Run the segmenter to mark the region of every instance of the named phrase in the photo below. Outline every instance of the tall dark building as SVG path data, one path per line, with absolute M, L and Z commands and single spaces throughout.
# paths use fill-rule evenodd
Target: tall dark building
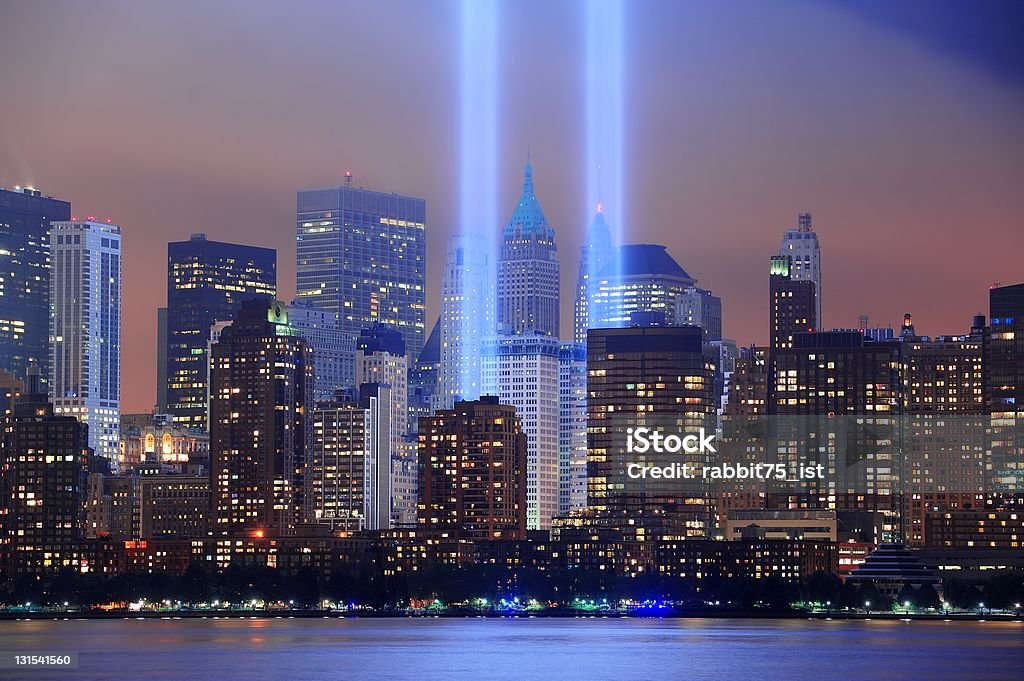
M 554 230 L 548 223 L 535 194 L 531 165 L 528 159 L 525 169 L 522 195 L 513 214 L 503 231 L 497 273 L 497 323 L 499 333 L 512 335 L 535 334 L 559 337 L 560 307 L 560 274 Z
M 186 427 L 207 429 L 208 348 L 211 327 L 215 322 L 233 320 L 243 301 L 261 296 L 276 296 L 276 251 L 269 249 L 207 240 L 205 234 L 193 234 L 191 240 L 168 243 L 166 335 L 166 411 Z
M 7 371 L 22 380 L 26 379 L 28 366 L 33 363 L 40 368 L 44 386 L 49 376 L 50 272 L 50 250 L 48 233 L 51 221 L 65 221 L 71 218 L 71 203 L 43 196 L 38 190 L 17 187 L 13 191 L 0 189 L 0 334 L 0 370 Z
M 56 416 L 44 393 L 39 393 L 38 376 L 29 377 L 35 385 L 15 404 L 13 416 L 9 417 L 0 432 L 0 491 L 4 500 L 0 511 L 0 567 L 9 576 L 54 572 L 64 567 L 78 568 L 79 542 L 83 537 L 84 519 L 85 479 L 88 458 L 87 427 L 72 416 Z
M 772 256 L 770 272 L 770 317 L 771 323 L 770 348 L 774 350 L 792 347 L 794 334 L 810 332 L 817 330 L 815 282 L 811 279 L 795 279 L 790 256 Z
M 698 327 L 639 327 L 589 330 L 587 348 L 588 506 L 596 512 L 603 512 L 640 523 L 640 515 L 654 514 L 672 517 L 687 535 L 702 536 L 707 533 L 710 516 L 709 498 L 703 485 L 688 485 L 683 479 L 635 478 L 629 474 L 630 463 L 662 468 L 684 463 L 700 466 L 709 461 L 710 452 L 641 451 L 639 439 L 631 452 L 629 433 L 639 433 L 643 428 L 678 437 L 715 432 L 714 365 L 703 350 L 702 330 Z
M 403 336 L 411 362 L 417 358 L 424 344 L 425 330 L 425 285 L 426 271 L 425 238 L 426 204 L 424 199 L 346 186 L 300 190 L 297 194 L 296 221 L 297 258 L 296 287 L 298 301 L 337 314 L 342 333 L 355 338 L 362 329 L 375 323 L 385 323 L 397 329 Z
M 788 347 L 775 349 L 769 411 L 775 418 L 770 463 L 783 463 L 790 472 L 797 466 L 822 464 L 824 475 L 797 485 L 782 484 L 775 487 L 801 492 L 784 503 L 868 513 L 872 527 L 861 527 L 863 539 L 871 541 L 892 541 L 900 536 L 899 520 L 902 467 L 898 438 L 898 417 L 901 411 L 900 346 L 898 342 L 871 342 L 859 331 L 794 333 Z M 877 536 L 863 536 L 868 531 Z
M 993 420 L 991 442 L 993 475 L 992 491 L 1024 493 L 1024 283 L 1014 285 L 995 287 L 990 290 L 990 323 L 985 352 L 985 391 L 987 406 Z
M 527 513 L 526 489 L 527 443 L 514 407 L 499 404 L 497 397 L 484 397 L 477 401 L 457 401 L 452 410 L 441 410 L 432 416 L 420 420 L 419 475 L 419 524 L 427 530 L 434 532 L 451 532 L 462 538 L 479 540 L 494 539 L 519 539 L 525 537 Z
M 303 471 L 308 443 L 307 408 L 311 408 L 313 377 L 311 351 L 296 330 L 288 325 L 285 304 L 267 298 L 243 301 L 234 322 L 222 331 L 218 342 L 211 346 L 210 401 L 210 468 L 215 535 L 288 535 L 300 519 L 303 506 Z

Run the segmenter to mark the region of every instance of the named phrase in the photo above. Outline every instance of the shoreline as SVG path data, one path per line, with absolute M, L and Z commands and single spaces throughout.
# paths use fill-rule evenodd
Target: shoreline
M 591 613 L 563 612 L 533 613 L 520 612 L 506 613 L 493 612 L 481 613 L 472 612 L 432 613 L 397 611 L 371 613 L 353 613 L 325 610 L 294 610 L 282 611 L 246 610 L 216 612 L 184 610 L 151 612 L 78 612 L 56 613 L 46 612 L 0 613 L 0 621 L 75 620 L 131 620 L 150 619 L 154 620 L 195 619 L 306 619 L 710 619 L 733 620 L 737 619 L 766 620 L 873 621 L 990 622 L 1024 623 L 1024 616 L 1018 614 L 938 613 L 875 613 L 775 612 L 769 613 L 753 611 L 716 612 L 698 611 L 659 613 L 633 613 L 613 612 Z

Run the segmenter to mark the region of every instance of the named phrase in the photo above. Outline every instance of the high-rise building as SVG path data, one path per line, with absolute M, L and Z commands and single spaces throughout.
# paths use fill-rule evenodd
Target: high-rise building
M 711 291 L 694 286 L 689 288 L 676 298 L 675 325 L 691 325 L 701 327 L 704 333 L 705 342 L 722 341 L 722 302 L 720 297 L 713 295 Z
M 899 449 L 899 416 L 901 412 L 900 349 L 899 342 L 871 342 L 859 331 L 794 333 L 787 347 L 774 350 L 774 370 L 769 400 L 769 413 L 775 417 L 773 451 L 768 453 L 771 463 L 782 463 L 789 472 L 800 466 L 823 465 L 823 476 L 799 485 L 783 485 L 786 491 L 800 492 L 787 502 L 834 509 L 841 513 L 864 512 L 872 526 L 860 526 L 861 538 L 871 542 L 892 541 L 900 535 L 900 494 L 905 473 Z
M 428 417 L 438 406 L 439 378 L 441 371 L 440 318 L 435 323 L 419 356 L 409 373 L 409 432 L 418 434 L 418 419 Z
M 365 529 L 365 491 L 367 447 L 367 413 L 358 403 L 341 399 L 321 402 L 313 412 L 313 436 L 310 455 L 306 468 L 306 522 L 328 525 L 333 530 L 357 531 Z
M 71 203 L 42 195 L 40 191 L 30 188 L 16 187 L 13 191 L 0 188 L 0 333 L 0 370 L 7 371 L 22 380 L 26 379 L 28 367 L 33 364 L 39 367 L 44 386 L 48 382 L 50 355 L 49 331 L 50 315 L 50 253 L 49 230 L 51 221 L 66 221 L 71 219 Z
M 792 347 L 793 337 L 796 333 L 804 333 L 817 330 L 818 326 L 816 314 L 816 294 L 815 283 L 809 279 L 795 279 L 790 256 L 772 256 L 770 271 L 770 348 L 774 350 Z
M 392 430 L 399 424 L 404 425 L 404 420 L 396 422 L 394 415 L 394 391 L 390 384 L 374 383 L 360 384 L 360 405 L 366 414 L 366 440 L 364 466 L 363 513 L 365 530 L 386 530 L 391 528 L 395 505 L 395 495 L 393 472 L 396 467 L 396 452 Z M 400 495 L 402 504 L 410 502 L 415 506 L 415 488 L 411 491 L 403 489 Z
M 40 394 L 38 374 L 30 375 L 31 385 L 15 406 L 14 413 L 0 430 L 0 490 L 3 500 L 0 516 L 0 565 L 10 579 L 20 575 L 54 572 L 64 567 L 80 568 L 76 543 L 84 536 L 84 505 L 88 450 L 86 426 L 72 416 L 55 415 L 44 394 Z
M 483 238 L 477 235 L 456 235 L 449 240 L 442 283 L 440 325 L 440 358 L 437 396 L 435 400 L 435 408 L 451 408 L 456 400 L 472 400 L 481 396 L 481 350 L 484 340 L 493 336 L 495 331 L 493 312 L 494 271 Z
M 531 165 L 528 159 L 525 169 L 522 195 L 509 221 L 503 231 L 497 270 L 497 325 L 499 333 L 508 335 L 537 334 L 559 338 L 560 300 L 560 275 L 554 231 L 545 218 L 535 194 Z
M 302 474 L 308 442 L 307 419 L 313 380 L 312 353 L 302 337 L 288 323 L 286 305 L 267 297 L 243 301 L 234 322 L 222 332 L 218 341 L 211 348 L 210 393 L 210 469 L 214 534 L 221 536 L 277 536 L 289 534 L 301 517 L 304 490 Z
M 691 536 L 705 536 L 710 530 L 710 498 L 704 485 L 688 485 L 684 479 L 636 478 L 629 474 L 630 464 L 662 468 L 688 464 L 696 468 L 710 462 L 711 451 L 689 453 L 631 447 L 631 435 L 644 428 L 680 438 L 715 432 L 714 366 L 704 351 L 702 333 L 698 327 L 637 326 L 625 328 L 589 330 L 587 356 L 588 506 L 600 513 L 622 518 L 622 522 L 644 523 L 646 515 L 672 519 L 679 531 Z
M 821 259 L 818 238 L 812 227 L 812 215 L 808 213 L 801 213 L 798 217 L 798 226 L 787 231 L 783 238 L 778 255 L 791 258 L 791 277 L 797 281 L 814 281 L 816 295 L 815 306 L 815 316 L 817 327 L 821 327 L 821 288 L 822 284 L 821 273 Z
M 989 291 L 990 324 L 985 346 L 985 391 L 987 407 L 993 421 L 990 442 L 992 473 L 991 488 L 993 492 L 1024 493 L 1024 396 L 1024 283 L 994 287 Z
M 388 324 L 401 333 L 412 361 L 419 356 L 425 337 L 425 240 L 426 204 L 424 199 L 346 186 L 301 190 L 297 194 L 296 234 L 297 244 L 296 291 L 299 300 L 337 315 L 342 332 L 355 336 L 364 328 L 376 323 Z
M 903 411 L 902 445 L 904 460 L 903 496 L 904 540 L 907 545 L 932 544 L 928 536 L 928 517 L 963 508 L 979 508 L 984 504 L 987 479 L 985 445 L 986 418 L 983 379 L 983 340 L 980 333 L 974 336 L 950 337 L 927 340 L 916 338 L 900 344 Z
M 497 397 L 486 396 L 477 401 L 456 403 L 452 410 L 441 410 L 420 422 L 419 524 L 426 530 L 432 532 L 448 532 L 467 539 L 521 539 L 526 533 L 526 490 L 527 444 L 514 407 L 500 404 Z
M 120 406 L 121 290 L 121 227 L 90 221 L 58 221 L 52 223 L 50 235 L 51 249 L 50 289 L 52 310 L 51 327 L 51 379 L 49 387 L 56 415 L 73 415 L 88 426 L 89 447 L 117 467 L 119 460 Z
M 586 345 L 582 343 L 564 341 L 559 347 L 559 516 L 584 508 L 586 504 L 587 459 L 587 390 Z
M 502 404 L 514 407 L 527 441 L 527 530 L 550 529 L 552 518 L 559 513 L 560 465 L 560 340 L 536 333 L 535 335 L 500 336 L 485 342 L 483 352 L 483 389 L 485 395 L 496 395 Z
M 390 500 L 393 515 L 408 521 L 415 508 L 415 480 L 409 478 L 414 475 L 416 457 L 414 440 L 406 437 L 409 423 L 408 398 L 408 360 L 404 338 L 396 329 L 384 324 L 375 324 L 361 332 L 357 343 L 356 360 L 356 379 L 362 399 L 365 384 L 375 384 L 390 389 L 386 397 L 390 408 L 390 415 L 387 423 L 383 423 L 371 429 L 370 436 L 379 436 L 385 426 L 388 434 L 388 473 L 397 476 L 388 483 L 387 488 L 394 498 Z M 370 529 L 388 529 L 391 521 L 378 521 L 382 523 Z
M 204 234 L 196 233 L 187 241 L 168 243 L 166 361 L 166 411 L 185 427 L 207 429 L 208 369 L 208 341 L 213 323 L 233 320 L 243 301 L 262 296 L 274 297 L 276 293 L 276 251 L 269 249 L 208 240 Z
M 587 330 L 591 327 L 590 318 L 591 303 L 596 291 L 595 284 L 600 273 L 613 262 L 615 252 L 610 229 L 604 218 L 603 207 L 599 204 L 593 221 L 588 229 L 586 242 L 581 246 L 574 315 L 574 342 L 586 344 Z
M 697 283 L 668 253 L 665 246 L 645 244 L 628 244 L 618 248 L 615 257 L 598 275 L 594 285 L 594 296 L 591 302 L 590 328 L 615 328 L 650 322 L 652 315 L 659 317 L 661 323 L 671 326 L 677 325 L 677 299 Z
M 356 337 L 343 333 L 337 321 L 337 316 L 333 313 L 313 307 L 306 302 L 294 301 L 287 308 L 289 324 L 299 332 L 313 352 L 314 377 L 313 394 L 315 400 L 330 399 L 338 390 L 353 390 L 356 385 L 355 369 Z

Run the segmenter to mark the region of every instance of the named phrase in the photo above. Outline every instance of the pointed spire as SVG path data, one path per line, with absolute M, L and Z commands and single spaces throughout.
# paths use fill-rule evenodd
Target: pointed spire
M 530 149 L 528 148 L 527 159 L 524 171 L 524 187 L 523 191 L 524 195 L 534 195 L 534 189 L 532 175 L 532 166 Z

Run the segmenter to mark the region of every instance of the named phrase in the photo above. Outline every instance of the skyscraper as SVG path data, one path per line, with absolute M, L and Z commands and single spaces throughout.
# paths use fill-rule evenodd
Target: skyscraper
M 440 359 L 436 408 L 451 408 L 456 400 L 472 400 L 481 396 L 481 350 L 484 340 L 495 334 L 495 321 L 491 315 L 494 308 L 494 272 L 483 237 L 476 235 L 455 235 L 449 240 L 442 282 L 440 323 Z
M 1024 424 L 1024 283 L 1012 285 L 994 287 L 989 291 L 990 325 L 985 350 L 985 389 L 987 406 L 993 420 L 993 427 L 989 445 L 992 453 L 992 491 L 1021 493 L 1024 489 Z
M 619 247 L 612 262 L 601 271 L 593 285 L 595 290 L 590 312 L 590 328 L 616 328 L 649 321 L 651 315 L 658 317 L 660 322 L 672 326 L 677 324 L 677 299 L 697 283 L 668 253 L 665 246 L 645 244 L 629 244 Z
M 390 506 L 394 515 L 409 519 L 415 504 L 415 480 L 409 478 L 414 475 L 415 443 L 405 437 L 409 423 L 408 410 L 408 357 L 403 335 L 388 325 L 379 323 L 362 330 L 357 343 L 356 360 L 356 377 L 361 399 L 365 400 L 368 384 L 388 389 L 387 395 L 383 394 L 377 399 L 386 402 L 390 410 L 387 416 L 376 417 L 368 431 L 370 437 L 381 437 L 385 431 L 387 435 L 380 447 L 387 447 L 387 455 L 380 457 L 386 461 L 374 470 L 386 468 L 388 476 L 397 475 L 397 479 L 389 479 L 386 490 L 395 497 L 383 502 L 385 507 Z M 386 518 L 375 520 L 367 516 L 371 529 L 388 529 L 391 521 Z M 376 502 L 380 497 L 374 496 Z
M 314 375 L 313 394 L 314 400 L 329 399 L 339 390 L 352 390 L 356 387 L 355 370 L 356 338 L 341 331 L 335 314 L 313 307 L 307 303 L 294 301 L 287 308 L 289 324 L 305 339 L 313 354 Z
M 535 194 L 531 165 L 528 159 L 525 169 L 523 192 L 510 220 L 503 231 L 497 273 L 497 318 L 498 332 L 502 334 L 539 334 L 559 338 L 559 267 L 554 231 L 546 220 Z
M 635 451 L 630 445 L 630 434 L 644 428 L 681 437 L 715 432 L 714 367 L 703 350 L 702 331 L 696 327 L 635 326 L 630 328 L 590 329 L 587 348 L 587 433 L 588 463 L 587 490 L 589 508 L 639 525 L 649 514 L 672 520 L 686 535 L 703 536 L 709 532 L 711 519 L 710 498 L 704 486 L 688 485 L 680 479 L 635 478 L 628 474 L 630 463 L 663 468 L 686 463 L 698 466 L 709 462 L 710 452 Z
M 586 507 L 587 453 L 587 389 L 586 344 L 571 341 L 560 343 L 559 351 L 559 516 Z
M 704 332 L 705 341 L 713 342 L 722 340 L 722 302 L 720 297 L 713 295 L 711 291 L 694 286 L 687 289 L 677 298 L 677 306 L 675 320 L 677 325 L 691 325 L 700 326 Z
M 71 206 L 68 202 L 42 196 L 41 191 L 18 187 L 13 191 L 0 189 L 0 270 L 4 274 L 0 284 L 0 370 L 6 371 L 24 381 L 29 364 L 39 366 L 44 386 L 49 378 L 50 268 L 49 230 L 51 221 L 65 221 L 71 219 Z
M 791 259 L 787 256 L 772 256 L 770 270 L 770 346 L 771 350 L 791 348 L 794 334 L 815 331 L 818 327 L 816 312 L 816 291 L 814 282 L 808 279 L 800 280 L 794 279 Z
M 79 569 L 76 542 L 83 537 L 85 485 L 88 449 L 85 426 L 72 416 L 56 416 L 44 394 L 39 393 L 38 376 L 32 375 L 29 381 L 34 383 L 15 405 L 15 411 L 0 430 L 0 493 L 3 497 L 0 519 L 0 567 L 8 577 L 56 571 L 65 567 Z
M 207 429 L 207 380 L 208 366 L 207 347 L 212 325 L 216 322 L 233 320 L 242 302 L 260 296 L 274 297 L 276 293 L 276 251 L 269 249 L 207 240 L 206 234 L 196 233 L 189 241 L 168 243 L 167 301 L 166 408 L 175 420 L 188 427 Z
M 358 403 L 338 399 L 319 403 L 313 414 L 313 433 L 310 456 L 306 466 L 305 477 L 307 488 L 305 499 L 307 522 L 324 524 L 336 529 L 355 531 L 365 529 L 365 479 L 367 448 L 367 413 Z
M 419 356 L 425 337 L 425 238 L 426 204 L 424 199 L 346 186 L 301 190 L 297 193 L 296 235 L 297 243 L 296 291 L 298 299 L 321 309 L 337 314 L 342 331 L 355 337 L 364 328 L 376 323 L 387 323 L 401 333 L 412 362 Z
M 798 217 L 798 227 L 787 231 L 783 238 L 778 255 L 791 258 L 791 278 L 797 281 L 814 281 L 816 295 L 815 308 L 815 317 L 818 327 L 821 327 L 821 288 L 822 284 L 820 248 L 817 236 L 812 227 L 812 215 L 808 213 L 801 213 Z
M 52 253 L 50 288 L 52 312 L 51 327 L 51 377 L 50 388 L 55 414 L 74 416 L 88 425 L 89 447 L 117 467 L 119 458 L 120 412 L 121 285 L 121 231 L 119 226 L 88 221 L 58 221 L 52 223 L 50 238 Z
M 590 327 L 591 303 L 595 293 L 595 285 L 599 273 L 611 264 L 615 255 L 610 229 L 604 218 L 603 207 L 599 204 L 593 221 L 588 229 L 586 243 L 581 247 L 574 314 L 574 342 L 586 344 L 587 331 Z
M 527 440 L 527 530 L 550 529 L 552 518 L 559 513 L 560 459 L 560 340 L 541 334 L 527 335 L 500 336 L 485 342 L 483 352 L 483 391 L 485 395 L 496 395 L 501 403 L 514 407 Z
M 497 397 L 487 396 L 477 401 L 456 402 L 453 409 L 440 411 L 420 423 L 419 523 L 426 531 L 449 532 L 466 539 L 522 539 L 526 531 L 526 439 L 513 407 L 500 404 Z
M 312 354 L 304 339 L 288 323 L 285 304 L 263 297 L 242 302 L 234 322 L 223 330 L 217 343 L 211 346 L 210 403 L 210 467 L 214 534 L 221 536 L 277 536 L 289 534 L 301 517 L 304 486 L 302 475 L 308 443 L 307 418 L 313 381 Z

